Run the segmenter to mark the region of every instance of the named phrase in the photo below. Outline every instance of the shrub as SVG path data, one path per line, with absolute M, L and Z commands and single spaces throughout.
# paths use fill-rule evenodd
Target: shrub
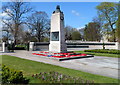
M 27 49 L 27 45 L 25 44 L 20 44 L 15 46 L 15 50 L 26 50 Z
M 11 69 L 8 67 L 4 65 L 2 65 L 2 84 L 28 84 L 29 83 L 29 79 L 28 79 L 24 77 L 23 78 L 23 73 L 21 71 L 17 71 L 13 69 Z
M 9 51 L 12 52 L 14 51 L 14 45 L 12 44 L 8 44 L 8 46 L 7 46 Z

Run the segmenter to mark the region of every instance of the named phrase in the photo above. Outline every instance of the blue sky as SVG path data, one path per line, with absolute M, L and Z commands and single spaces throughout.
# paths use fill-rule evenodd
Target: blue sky
M 80 28 L 85 26 L 85 24 L 87 24 L 92 21 L 93 17 L 96 17 L 97 15 L 97 11 L 95 7 L 101 3 L 102 2 L 119 2 L 120 0 L 23 0 L 26 1 L 30 2 L 33 7 L 36 11 L 44 11 L 48 14 L 49 18 L 51 17 L 52 13 L 55 9 L 57 5 L 60 5 L 61 9 L 64 13 L 65 17 L 65 25 L 69 25 L 75 28 Z M 0 9 L 4 2 L 12 1 L 10 0 L 0 0 Z M 2 14 L 3 17 L 5 15 L 1 13 L 1 9 L 0 11 L 0 18 Z M 0 23 L 0 31 L 1 29 L 1 21 Z M 0 38 L 1 36 L 1 31 L 0 33 Z
M 57 5 L 60 5 L 60 7 L 64 14 L 65 18 L 65 25 L 69 25 L 75 28 L 80 28 L 86 26 L 84 25 L 92 21 L 93 17 L 97 16 L 97 13 L 96 6 L 100 4 L 100 2 L 31 2 L 31 4 L 36 11 L 44 11 L 49 15 L 47 16 L 51 17 L 52 13 L 56 8 Z

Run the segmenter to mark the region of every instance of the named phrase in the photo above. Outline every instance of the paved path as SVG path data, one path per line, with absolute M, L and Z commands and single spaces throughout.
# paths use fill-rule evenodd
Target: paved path
M 29 51 L 17 51 L 14 53 L 2 53 L 2 55 L 10 55 L 22 58 L 31 60 L 35 61 L 42 62 L 55 65 L 67 68 L 75 69 L 76 70 L 80 70 L 85 72 L 89 72 L 89 73 L 101 75 L 106 76 L 113 78 L 118 78 L 118 71 L 120 71 L 120 69 L 118 69 L 118 63 L 119 63 L 118 60 L 118 58 L 104 57 L 96 56 L 91 58 L 77 59 L 72 60 L 60 61 L 55 60 L 44 57 L 43 57 L 32 55 L 33 52 L 38 52 L 36 51 L 31 52 Z

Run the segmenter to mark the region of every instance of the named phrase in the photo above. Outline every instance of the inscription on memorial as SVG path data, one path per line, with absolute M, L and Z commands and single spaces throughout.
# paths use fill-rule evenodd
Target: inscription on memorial
M 54 41 L 59 41 L 59 32 L 52 32 L 52 36 L 51 40 Z

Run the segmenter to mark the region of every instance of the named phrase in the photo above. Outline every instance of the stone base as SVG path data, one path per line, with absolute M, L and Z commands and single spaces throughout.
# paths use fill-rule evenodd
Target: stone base
M 66 44 L 61 44 L 58 42 L 53 42 L 49 44 L 49 51 L 52 52 L 66 52 L 67 51 L 67 47 Z
M 60 53 L 56 53 L 47 51 L 42 51 L 38 53 L 33 53 L 33 55 L 38 55 L 38 56 L 47 58 L 56 60 L 61 61 L 75 59 L 79 59 L 84 58 L 95 57 L 93 55 L 83 54 L 79 53 L 75 53 L 71 51 L 63 53 L 64 52 Z
M 74 57 L 66 58 L 62 58 L 56 59 L 59 61 L 70 60 L 75 59 L 79 59 L 86 58 L 95 57 L 92 55 L 88 55 L 84 56 Z

